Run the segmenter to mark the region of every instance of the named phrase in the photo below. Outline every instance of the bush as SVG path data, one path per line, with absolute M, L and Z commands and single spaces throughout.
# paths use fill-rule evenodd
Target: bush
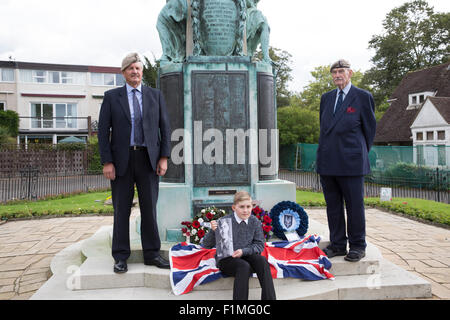
M 89 140 L 87 148 L 88 150 L 88 170 L 91 171 L 102 171 L 103 167 L 101 163 L 100 155 L 98 145 L 98 137 L 96 136 L 92 136 Z
M 58 150 L 65 151 L 76 151 L 85 150 L 86 148 L 86 144 L 84 143 L 59 143 L 56 145 L 56 149 Z
M 369 206 L 375 207 L 379 207 L 384 208 L 390 211 L 401 213 L 406 215 L 433 222 L 445 225 L 450 226 L 450 215 L 444 212 L 436 210 L 421 208 L 415 208 L 405 203 L 398 203 L 390 201 L 381 201 L 378 199 L 365 199 L 365 204 Z
M 5 111 L 0 111 L 0 127 L 2 127 L 6 128 L 6 130 L 9 136 L 13 137 L 17 137 L 17 136 L 19 132 L 19 114 L 11 110 L 7 110 Z
M 8 141 L 9 136 L 7 128 L 0 126 L 0 146 L 5 145 L 9 142 Z
M 371 174 L 365 177 L 365 181 L 383 185 L 426 189 L 439 190 L 447 190 L 450 186 L 448 179 L 442 179 L 443 176 L 450 176 L 450 171 L 448 170 L 439 169 L 440 176 L 438 179 L 436 170 L 437 169 L 423 166 L 419 166 L 413 163 L 408 163 L 400 162 L 391 166 L 386 171 L 373 169 Z

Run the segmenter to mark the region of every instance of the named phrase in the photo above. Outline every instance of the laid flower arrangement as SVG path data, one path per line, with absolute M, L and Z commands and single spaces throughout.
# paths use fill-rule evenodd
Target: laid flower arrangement
M 266 241 L 270 239 L 270 238 L 273 234 L 272 229 L 272 220 L 268 212 L 258 206 L 255 206 L 252 210 L 252 214 L 255 215 L 257 219 L 261 221 L 264 235 Z
M 203 209 L 194 217 L 192 221 L 185 221 L 181 223 L 184 227 L 181 228 L 183 234 L 187 239 L 187 241 L 195 244 L 199 244 L 201 240 L 206 234 L 210 229 L 210 222 L 218 219 L 226 215 L 226 211 L 215 207 L 209 207 Z

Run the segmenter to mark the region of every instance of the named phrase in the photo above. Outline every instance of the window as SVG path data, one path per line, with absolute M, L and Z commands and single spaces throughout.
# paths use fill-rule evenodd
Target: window
M 85 81 L 85 74 L 80 72 L 72 72 L 56 71 L 34 70 L 20 70 L 20 77 L 22 82 L 33 83 L 40 83 L 63 84 L 83 84 Z
M 409 106 L 416 106 L 423 103 L 426 99 L 426 98 L 430 96 L 432 97 L 435 95 L 434 92 L 423 92 L 419 93 L 415 93 L 409 94 Z M 412 109 L 416 109 L 414 108 L 409 108 Z
M 0 101 L 0 111 L 5 111 L 6 109 L 6 102 L 2 101 Z
M 116 86 L 121 86 L 125 85 L 125 80 L 122 74 L 117 74 L 115 75 L 116 81 Z
M 72 73 L 66 72 L 61 72 L 61 83 L 65 83 L 69 84 L 73 83 L 73 80 Z
M 437 139 L 440 140 L 445 140 L 445 131 L 443 130 L 441 131 L 437 131 Z
M 434 140 L 434 132 L 432 131 L 427 131 L 426 134 L 427 140 Z
M 5 82 L 15 82 L 14 69 L 0 69 L 1 70 L 0 75 L 0 81 Z
M 423 140 L 423 133 L 421 132 L 417 132 L 416 135 L 416 140 L 421 141 Z
M 47 82 L 52 83 L 60 83 L 60 72 L 56 72 L 52 71 L 53 72 L 49 72 L 49 81 Z
M 124 79 L 122 75 L 122 74 L 101 73 L 91 73 L 91 82 L 93 85 L 108 86 L 123 86 L 125 83 Z
M 31 126 L 33 128 L 77 128 L 77 104 L 65 103 L 57 103 L 53 104 L 47 103 L 31 103 L 31 117 L 32 115 Z
M 47 82 L 46 79 L 47 78 L 46 71 L 33 71 L 33 82 L 38 83 L 43 83 Z

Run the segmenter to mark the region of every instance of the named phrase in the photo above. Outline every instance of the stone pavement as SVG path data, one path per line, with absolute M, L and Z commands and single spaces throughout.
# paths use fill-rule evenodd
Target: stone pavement
M 112 224 L 113 217 L 83 216 L 85 217 L 43 219 L 38 220 L 10 221 L 0 225 L 0 300 L 11 299 L 28 299 L 43 285 L 50 276 L 50 263 L 54 255 L 65 247 L 89 237 L 93 234 L 102 226 Z M 367 240 L 377 246 L 386 259 L 409 271 L 414 273 L 428 281 L 432 284 L 433 299 L 450 299 L 450 230 L 425 224 L 375 209 L 366 208 L 367 228 Z M 313 219 L 323 224 L 327 225 L 325 209 L 306 209 L 309 216 Z

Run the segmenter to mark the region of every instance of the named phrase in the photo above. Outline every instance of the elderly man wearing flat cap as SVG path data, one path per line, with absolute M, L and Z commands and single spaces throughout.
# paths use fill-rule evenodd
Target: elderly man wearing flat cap
M 169 263 L 160 256 L 160 241 L 157 224 L 156 205 L 158 196 L 159 176 L 163 176 L 167 169 L 167 160 L 170 155 L 170 127 L 164 99 L 160 91 L 146 86 L 142 84 L 143 64 L 137 53 L 133 53 L 126 56 L 123 60 L 121 69 L 126 82 L 126 86 L 106 91 L 99 115 L 98 133 L 99 147 L 104 176 L 111 181 L 112 195 L 114 210 L 114 218 L 112 244 L 112 255 L 115 261 L 113 269 L 117 273 L 123 273 L 127 271 L 127 260 L 130 255 L 129 221 L 134 192 L 134 184 L 137 187 L 141 217 L 141 240 L 145 265 L 155 265 L 161 268 L 170 268 Z
M 364 183 L 364 175 L 370 173 L 370 167 L 368 155 L 374 139 L 376 128 L 376 121 L 374 113 L 374 101 L 372 95 L 368 92 L 352 85 L 351 80 L 353 72 L 348 61 L 342 59 L 332 64 L 330 72 L 337 88 L 322 95 L 320 105 L 320 134 L 316 165 L 320 177 L 327 206 L 327 215 L 330 234 L 330 244 L 324 251 L 328 257 L 343 256 L 345 260 L 354 262 L 358 261 L 364 257 L 366 245 L 365 238 Z M 346 209 L 347 223 L 345 218 L 344 205 Z M 347 241 L 349 246 L 349 250 L 347 253 Z

